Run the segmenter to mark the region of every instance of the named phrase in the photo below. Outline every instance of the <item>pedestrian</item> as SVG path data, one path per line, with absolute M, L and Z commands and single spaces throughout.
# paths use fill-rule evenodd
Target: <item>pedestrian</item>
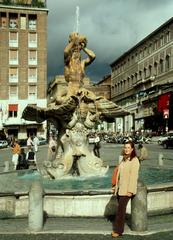
M 34 149 L 35 152 L 39 151 L 38 150 L 39 140 L 37 136 L 35 135 L 33 139 Z
M 139 143 L 138 148 L 140 152 L 139 156 L 139 160 L 140 162 L 147 159 L 148 157 L 148 152 L 146 147 L 141 143 Z
M 24 148 L 21 148 L 21 151 L 19 155 L 18 162 L 16 170 L 17 168 L 17 170 L 28 169 L 28 161 L 26 159 L 26 154 Z
M 34 151 L 33 150 L 32 146 L 29 146 L 28 148 L 28 152 L 26 154 L 26 159 L 28 163 L 29 166 L 32 166 L 30 165 L 36 166 L 36 155 Z
M 94 146 L 93 151 L 95 155 L 96 156 L 100 158 L 100 146 L 101 148 L 100 142 L 100 138 L 96 133 L 95 135 Z
M 31 149 L 34 145 L 34 143 L 31 135 L 30 134 L 27 140 L 27 144 L 28 150 L 31 146 Z
M 52 135 L 49 137 L 48 152 L 48 159 L 49 161 L 53 161 L 55 159 L 57 148 L 57 142 L 55 141 L 53 136 Z
M 20 146 L 17 142 L 16 140 L 13 140 L 11 147 L 13 148 L 11 148 L 12 152 L 12 162 L 14 165 L 14 170 L 18 169 L 17 168 L 18 161 L 19 155 L 21 151 L 21 147 Z
M 137 159 L 134 143 L 131 141 L 129 141 L 124 144 L 123 153 L 123 158 L 121 162 L 119 163 L 117 171 L 114 171 L 114 174 L 116 174 L 115 182 L 112 182 L 112 189 L 113 193 L 117 196 L 118 204 L 117 212 L 115 218 L 113 222 L 113 228 L 112 237 L 116 238 L 122 235 L 124 231 L 124 227 L 126 210 L 127 205 L 129 200 L 136 194 L 137 190 L 137 186 L 139 167 L 140 166 L 138 158 Z

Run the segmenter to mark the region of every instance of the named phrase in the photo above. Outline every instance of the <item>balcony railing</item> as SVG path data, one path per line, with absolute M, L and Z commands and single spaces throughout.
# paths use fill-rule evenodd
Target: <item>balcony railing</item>
M 45 0 L 0 0 L 0 5 L 18 6 L 30 7 L 41 8 L 46 8 L 47 6 L 47 1 Z

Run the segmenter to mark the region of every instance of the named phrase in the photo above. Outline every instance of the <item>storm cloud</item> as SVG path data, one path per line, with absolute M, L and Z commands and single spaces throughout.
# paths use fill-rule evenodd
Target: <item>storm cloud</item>
M 69 33 L 75 30 L 76 22 L 76 7 L 79 6 L 80 12 L 79 32 L 87 36 L 88 40 L 88 48 L 93 50 L 96 55 L 96 60 L 88 67 L 86 72 L 93 82 L 96 82 L 100 80 L 111 71 L 110 64 L 118 57 L 145 37 L 162 24 L 172 17 L 173 1 L 169 0 L 91 0 L 47 0 L 47 6 L 49 10 L 48 19 L 48 80 L 49 80 L 56 75 L 63 74 L 63 50 L 67 43 Z

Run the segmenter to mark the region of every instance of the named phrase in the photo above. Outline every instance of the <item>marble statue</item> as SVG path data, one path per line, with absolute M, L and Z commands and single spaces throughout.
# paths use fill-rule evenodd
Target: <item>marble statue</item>
M 65 177 L 71 175 L 90 176 L 105 175 L 109 167 L 104 165 L 102 160 L 94 155 L 89 149 L 87 137 L 90 130 L 94 128 L 95 124 L 104 120 L 109 121 L 116 117 L 127 113 L 124 111 L 114 103 L 102 97 L 98 97 L 92 92 L 84 88 L 83 87 L 83 81 L 85 74 L 85 68 L 94 61 L 95 57 L 96 57 L 93 51 L 87 48 L 87 37 L 74 32 L 69 35 L 69 40 L 67 45 L 64 50 L 64 76 L 67 84 L 65 89 L 59 91 L 52 99 L 47 108 L 41 108 L 29 105 L 24 109 L 22 118 L 40 123 L 43 121 L 48 120 L 54 124 L 58 131 L 57 142 L 57 147 L 56 158 L 51 162 L 45 159 L 43 168 L 40 170 L 44 176 L 54 179 Z M 82 60 L 82 52 L 84 52 L 87 57 Z

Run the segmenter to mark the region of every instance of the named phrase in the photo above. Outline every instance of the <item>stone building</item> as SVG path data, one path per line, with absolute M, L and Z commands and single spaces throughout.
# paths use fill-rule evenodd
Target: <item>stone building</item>
M 128 132 L 135 130 L 145 130 L 159 132 L 173 129 L 173 110 L 173 65 L 173 17 L 150 34 L 122 55 L 111 64 L 111 100 L 122 106 L 132 114 L 123 118 L 116 119 L 116 123 L 117 131 Z
M 46 135 L 46 122 L 39 124 L 21 119 L 22 113 L 27 104 L 32 104 L 41 107 L 47 107 L 47 101 L 46 91 L 47 87 L 47 20 L 48 10 L 46 7 L 46 1 L 25 1 L 8 1 L 8 6 L 6 1 L 0 0 L 0 80 L 0 128 L 5 130 L 6 133 L 9 137 L 14 136 L 19 139 L 26 138 L 28 134 L 36 134 L 44 136 Z

